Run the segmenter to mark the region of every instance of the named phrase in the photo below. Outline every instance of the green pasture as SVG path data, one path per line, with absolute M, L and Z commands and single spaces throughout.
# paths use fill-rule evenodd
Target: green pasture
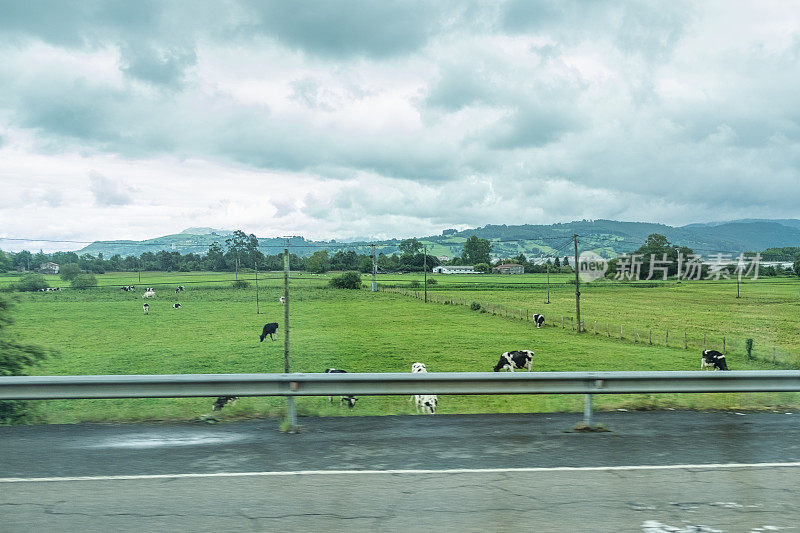
M 574 312 L 574 287 L 563 285 L 551 292 L 551 304 L 544 304 L 539 278 L 519 277 L 529 285 L 509 285 L 509 276 L 482 277 L 482 290 L 458 287 L 468 280 L 440 277 L 430 295 L 438 301 L 479 301 L 495 309 L 495 314 L 470 310 L 468 306 L 430 302 L 387 291 L 350 291 L 325 288 L 329 276 L 313 276 L 300 272 L 291 279 L 291 371 L 320 372 L 331 366 L 354 372 L 408 372 L 413 361 L 424 361 L 430 371 L 490 371 L 503 351 L 526 348 L 535 350 L 535 371 L 620 370 L 698 370 L 699 349 L 684 350 L 682 340 L 668 347 L 589 333 L 581 335 L 561 326 L 536 329 L 527 321 L 502 314 L 503 306 L 554 314 Z M 142 283 L 135 272 L 98 275 L 99 288 L 80 291 L 66 288 L 58 292 L 17 294 L 16 323 L 9 329 L 18 339 L 56 349 L 59 354 L 30 373 L 52 375 L 91 374 L 249 373 L 283 371 L 283 308 L 278 299 L 283 293 L 283 273 L 259 273 L 259 315 L 256 310 L 254 273 L 239 273 L 251 283 L 244 289 L 231 289 L 234 273 L 142 273 Z M 756 331 L 785 339 L 786 350 L 797 355 L 797 338 L 790 325 L 797 324 L 798 303 L 790 301 L 790 286 L 750 284 L 740 300 L 730 299 L 727 286 L 692 284 L 646 288 L 583 287 L 584 321 L 600 313 L 611 313 L 617 322 L 663 325 L 680 320 L 746 335 Z M 52 423 L 91 421 L 186 420 L 211 413 L 212 398 L 50 401 L 33 403 L 37 420 Z M 668 408 L 713 409 L 778 408 L 800 406 L 800 394 L 698 394 L 694 395 L 607 395 L 594 398 L 597 408 Z M 581 411 L 584 400 L 581 396 L 440 396 L 440 413 Z M 362 397 L 353 411 L 329 405 L 327 398 L 298 398 L 300 415 L 365 415 L 414 413 L 409 397 Z M 275 416 L 283 412 L 285 401 L 281 398 L 245 398 L 216 414 L 217 418 Z M 747 362 L 743 353 L 731 351 L 727 362 L 734 369 L 791 368 L 762 361 Z M 280 322 L 278 340 L 259 342 L 258 335 L 265 322 Z M 382 275 L 381 285 L 406 286 L 419 275 Z M 141 294 L 146 286 L 156 287 L 156 297 L 150 301 L 150 315 L 143 315 Z M 736 318 L 744 311 L 754 318 L 752 325 Z M 136 284 L 133 294 L 119 290 L 120 285 Z M 174 294 L 177 284 L 187 286 L 186 293 Z M 55 276 L 50 284 L 66 286 Z M 171 309 L 174 301 L 183 304 L 180 310 Z
M 772 361 L 774 346 L 776 362 L 797 366 L 800 361 L 800 277 L 780 277 L 745 280 L 739 285 L 739 299 L 735 280 L 643 283 L 624 283 L 605 280 L 581 284 L 581 319 L 590 334 L 620 339 L 620 326 L 623 341 L 649 344 L 650 340 L 655 344 L 684 347 L 684 342 L 693 350 L 705 347 L 722 350 L 724 336 L 727 353 L 745 354 L 745 340 L 754 339 L 753 355 L 760 359 Z M 574 278 L 566 275 L 551 276 L 549 303 L 547 283 L 543 283 L 544 274 L 517 276 L 435 276 L 437 283 L 428 287 L 429 301 L 449 301 L 469 305 L 474 300 L 492 313 L 522 316 L 543 313 L 548 323 L 561 327 L 562 316 L 566 328 L 574 328 L 576 312 Z M 421 298 L 423 288 L 415 287 L 409 282 L 393 284 L 402 292 L 412 291 Z

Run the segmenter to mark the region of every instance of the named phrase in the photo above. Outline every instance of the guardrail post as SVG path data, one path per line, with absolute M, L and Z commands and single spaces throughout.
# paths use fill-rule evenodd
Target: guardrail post
M 592 394 L 585 394 L 584 414 L 584 418 L 583 423 L 586 427 L 592 427 Z

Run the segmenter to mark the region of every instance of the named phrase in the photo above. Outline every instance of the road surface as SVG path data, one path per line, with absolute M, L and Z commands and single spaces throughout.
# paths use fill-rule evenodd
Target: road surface
M 279 434 L 274 419 L 222 424 L 91 424 L 0 428 L 0 532 L 43 531 L 277 531 L 632 531 L 647 532 L 800 531 L 800 413 L 706 413 L 667 411 L 596 413 L 609 432 L 580 434 L 570 430 L 580 415 L 471 415 L 316 418 L 300 419 L 305 429 L 298 435 Z

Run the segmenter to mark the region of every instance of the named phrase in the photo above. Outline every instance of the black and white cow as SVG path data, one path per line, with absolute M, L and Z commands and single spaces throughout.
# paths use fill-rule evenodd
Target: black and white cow
M 175 290 L 176 293 L 180 292 L 185 291 L 185 287 L 183 286 L 178 286 Z
M 419 415 L 420 411 L 423 414 L 435 414 L 436 409 L 438 401 L 437 395 L 416 395 L 415 400 L 416 410 Z
M 134 290 L 136 288 L 133 286 L 124 286 L 120 289 L 126 292 L 129 292 Z
M 147 303 L 146 302 L 143 306 L 143 311 L 145 315 L 148 315 L 149 313 L 149 304 Z
M 263 328 L 262 332 L 260 336 L 260 342 L 263 342 L 268 335 L 273 341 L 275 340 L 274 335 L 278 328 L 278 323 L 267 323 Z
M 176 303 L 172 305 L 173 309 L 180 309 L 182 307 L 180 303 Z
M 715 371 L 720 370 L 725 371 L 729 370 L 726 363 L 725 355 L 718 351 L 714 350 L 703 350 L 701 358 L 701 370 L 707 367 L 712 367 Z
M 536 325 L 537 328 L 539 328 L 544 324 L 545 320 L 545 319 L 544 315 L 540 314 L 534 314 L 533 316 L 533 320 Z
M 358 399 L 352 395 L 345 396 L 340 396 L 340 406 L 345 405 L 349 408 L 353 408 Z M 347 373 L 347 371 L 339 369 L 329 368 L 324 371 L 326 373 Z M 332 398 L 333 397 L 329 396 L 329 403 L 332 403 Z
M 215 411 L 222 409 L 226 405 L 235 403 L 238 397 L 234 396 L 219 396 L 215 401 L 212 407 L 212 410 Z
M 155 292 L 153 290 L 149 289 L 143 294 L 142 298 L 150 298 L 155 296 Z
M 411 371 L 413 373 L 427 373 L 426 365 L 420 362 L 416 362 L 412 364 Z
M 279 298 L 279 302 L 282 304 L 285 304 L 286 300 L 284 296 L 282 296 Z
M 513 372 L 515 368 L 520 369 L 527 368 L 529 372 L 532 370 L 532 360 L 535 353 L 531 350 L 517 350 L 503 353 L 500 357 L 499 362 L 495 365 L 494 370 L 496 372 L 505 369 Z

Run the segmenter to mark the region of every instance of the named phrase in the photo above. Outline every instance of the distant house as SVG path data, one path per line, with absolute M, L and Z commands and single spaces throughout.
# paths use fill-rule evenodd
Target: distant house
M 448 261 L 451 259 L 447 256 L 440 256 L 438 259 L 443 262 Z
M 524 268 L 522 265 L 511 263 L 507 264 L 503 264 L 492 268 L 492 273 L 505 274 L 524 274 Z
M 433 269 L 433 273 L 446 274 L 474 274 L 479 273 L 474 270 L 474 266 L 450 265 L 448 266 L 438 266 Z
M 51 262 L 45 262 L 40 264 L 39 272 L 45 274 L 59 274 L 59 265 L 55 263 Z

